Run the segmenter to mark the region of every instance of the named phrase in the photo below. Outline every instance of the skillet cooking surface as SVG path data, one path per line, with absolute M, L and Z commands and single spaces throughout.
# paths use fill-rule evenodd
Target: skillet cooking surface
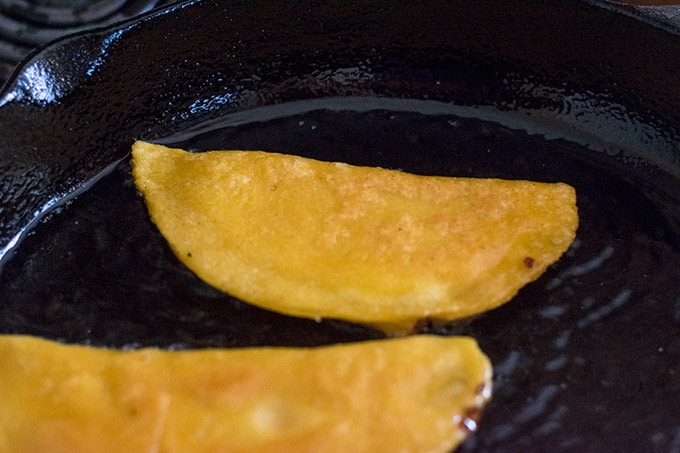
M 0 286 L 0 331 L 113 347 L 158 346 L 168 348 L 261 345 L 316 345 L 381 337 L 380 332 L 337 321 L 316 322 L 286 317 L 252 307 L 202 284 L 176 260 L 151 222 L 131 179 L 127 151 L 137 137 L 199 150 L 215 148 L 265 149 L 364 165 L 376 165 L 425 174 L 514 178 L 570 182 L 577 190 L 581 224 L 573 248 L 555 265 L 507 305 L 457 325 L 419 324 L 419 332 L 473 335 L 494 363 L 494 394 L 477 431 L 460 451 L 669 451 L 680 448 L 680 197 L 677 140 L 679 63 L 638 50 L 651 42 L 664 56 L 680 50 L 678 37 L 627 17 L 578 2 L 485 2 L 433 3 L 422 9 L 395 2 L 390 8 L 358 3 L 355 7 L 293 4 L 286 15 L 264 2 L 248 5 L 192 1 L 121 27 L 66 40 L 35 55 L 8 86 L 0 113 L 2 189 L 1 247 L 5 248 Z M 75 64 L 68 56 L 77 50 L 85 57 Z

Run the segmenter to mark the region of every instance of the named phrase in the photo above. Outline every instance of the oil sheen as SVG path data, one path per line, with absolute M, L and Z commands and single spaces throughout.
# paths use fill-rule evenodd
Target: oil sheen
M 500 308 L 455 325 L 434 325 L 423 320 L 419 330 L 447 335 L 462 334 L 474 336 L 495 367 L 494 394 L 477 431 L 459 451 L 544 449 L 548 446 L 574 450 L 668 450 L 680 443 L 679 420 L 661 417 L 680 405 L 680 337 L 675 334 L 680 318 L 680 194 L 671 192 L 657 170 L 638 160 L 625 162 L 551 123 L 527 125 L 527 118 L 478 109 L 446 110 L 435 104 L 414 105 L 369 103 L 358 109 L 336 104 L 304 103 L 245 112 L 165 138 L 162 143 L 199 151 L 210 149 L 253 149 L 296 154 L 312 158 L 397 169 L 427 175 L 506 178 L 568 183 L 576 188 L 580 220 L 576 240 L 569 251 L 537 281 L 522 289 L 514 300 Z M 178 262 L 150 221 L 143 200 L 136 190 L 126 159 L 84 193 L 37 224 L 16 249 L 0 274 L 0 332 L 30 334 L 72 342 L 120 347 L 156 346 L 166 348 L 234 347 L 256 345 L 316 345 L 379 338 L 382 333 L 343 322 L 302 320 L 260 310 L 205 285 Z M 648 440 L 633 437 L 631 432 L 652 432 Z

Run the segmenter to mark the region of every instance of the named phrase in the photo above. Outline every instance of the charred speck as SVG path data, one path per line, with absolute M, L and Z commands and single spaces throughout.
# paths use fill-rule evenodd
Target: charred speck
M 465 408 L 463 417 L 460 422 L 460 426 L 470 432 L 476 431 L 477 424 L 481 416 L 482 411 L 481 407 L 476 406 Z
M 524 260 L 524 265 L 528 268 L 533 268 L 535 261 L 532 257 L 526 257 Z
M 432 319 L 428 317 L 420 319 L 416 322 L 413 328 L 414 333 L 425 333 L 429 332 L 434 328 L 434 324 Z
M 464 412 L 465 417 L 473 420 L 478 421 L 481 415 L 482 410 L 481 407 L 477 406 L 473 406 L 466 408 Z

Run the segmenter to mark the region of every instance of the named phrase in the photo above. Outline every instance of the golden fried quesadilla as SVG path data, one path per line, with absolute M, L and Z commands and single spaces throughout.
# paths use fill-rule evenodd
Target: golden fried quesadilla
M 425 318 L 449 320 L 464 318 L 496 307 L 510 300 L 520 288 L 539 277 L 572 244 L 578 224 L 575 189 L 565 184 L 506 180 L 423 176 L 385 169 L 319 161 L 291 155 L 253 151 L 219 151 L 195 153 L 137 141 L 133 147 L 133 171 L 136 182 L 146 201 L 151 217 L 179 259 L 204 281 L 249 303 L 286 314 L 317 319 L 336 318 L 377 326 L 387 330 L 407 330 L 418 320 Z
M 63 344 L 27 336 L 0 335 L 0 451 L 16 453 L 143 452 L 183 453 L 238 452 L 389 452 L 400 451 L 449 452 L 466 437 L 491 393 L 491 369 L 488 360 L 472 338 L 420 336 L 314 348 L 275 348 L 213 349 L 188 351 L 136 350 L 113 350 Z

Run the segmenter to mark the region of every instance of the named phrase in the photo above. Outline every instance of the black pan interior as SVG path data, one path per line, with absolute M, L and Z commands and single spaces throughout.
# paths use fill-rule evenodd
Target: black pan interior
M 113 347 L 155 346 L 176 349 L 220 346 L 317 345 L 382 337 L 381 332 L 329 319 L 319 323 L 282 316 L 249 306 L 201 283 L 177 261 L 151 223 L 131 178 L 127 153 L 132 140 L 141 138 L 201 151 L 216 148 L 263 149 L 426 174 L 564 181 L 577 188 L 581 224 L 573 248 L 554 266 L 507 305 L 463 323 L 444 325 L 425 321 L 416 326 L 419 332 L 474 335 L 495 366 L 494 394 L 477 431 L 459 450 L 463 451 L 668 451 L 680 448 L 680 196 L 677 141 L 680 62 L 646 51 L 652 44 L 663 56 L 680 51 L 680 38 L 637 20 L 580 2 L 436 2 L 417 7 L 410 3 L 337 5 L 298 1 L 287 5 L 285 14 L 268 2 L 203 2 L 189 2 L 123 27 L 69 39 L 34 56 L 5 91 L 0 116 L 2 182 L 1 245 L 8 245 L 0 276 L 0 331 Z M 65 58 L 76 48 L 86 57 L 79 64 Z M 43 90 L 41 80 L 54 85 Z

